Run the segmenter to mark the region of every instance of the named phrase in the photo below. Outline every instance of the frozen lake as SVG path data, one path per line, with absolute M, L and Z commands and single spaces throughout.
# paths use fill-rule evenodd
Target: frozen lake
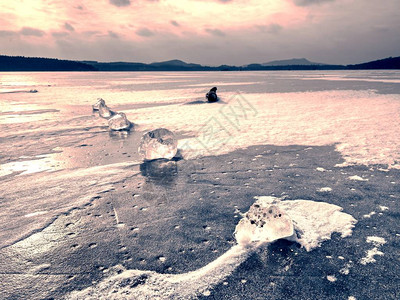
M 284 71 L 280 72 L 214 72 L 60 73 L 0 73 L 0 225 L 0 257 L 3 263 L 0 269 L 0 299 L 44 299 L 68 296 L 84 299 L 90 297 L 145 299 L 165 298 L 258 299 L 367 299 L 395 299 L 400 296 L 399 263 L 400 138 L 400 71 Z M 283 240 L 250 249 L 238 248 L 234 236 L 235 226 L 254 202 L 256 196 L 283 197 L 282 205 L 293 218 L 302 236 L 296 241 Z M 137 148 L 143 132 L 164 126 L 177 134 L 181 159 L 172 162 L 168 173 L 160 173 L 156 166 L 142 163 Z M 134 125 L 132 132 L 110 132 L 105 120 L 92 111 L 91 106 L 101 96 L 113 111 L 123 112 Z M 206 103 L 204 95 L 213 85 L 218 87 L 219 103 Z M 333 211 L 343 207 L 343 213 L 331 220 L 323 211 Z M 88 287 L 93 289 L 76 293 Z M 307 200 L 314 202 L 289 202 Z

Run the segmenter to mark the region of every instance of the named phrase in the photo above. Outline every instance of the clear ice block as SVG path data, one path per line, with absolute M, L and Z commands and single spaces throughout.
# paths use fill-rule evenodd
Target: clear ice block
M 99 110 L 100 106 L 105 106 L 105 100 L 101 99 L 103 98 L 98 98 L 96 103 L 92 105 L 93 110 Z
M 174 133 L 167 129 L 163 128 L 159 128 L 154 130 L 150 131 L 143 135 L 139 148 L 139 152 L 145 160 L 151 160 L 164 158 L 167 159 L 172 159 L 176 155 L 177 151 L 177 141 L 175 137 Z
M 110 118 L 112 116 L 112 112 L 110 110 L 106 105 L 100 105 L 99 108 L 99 115 L 104 118 Z
M 108 121 L 109 128 L 112 130 L 117 130 L 115 131 L 122 130 L 127 130 L 129 129 L 131 124 L 124 113 L 116 113 L 115 115 L 111 117 Z

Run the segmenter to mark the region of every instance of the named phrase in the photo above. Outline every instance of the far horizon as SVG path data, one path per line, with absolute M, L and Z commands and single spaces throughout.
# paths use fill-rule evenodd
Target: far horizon
M 146 1 L 112 0 L 82 4 L 79 0 L 66 3 L 28 0 L 21 4 L 0 2 L 0 53 L 13 56 L 46 57 L 78 61 L 93 60 L 100 62 L 114 62 L 118 61 L 147 63 L 167 61 L 175 58 L 187 62 L 210 66 L 223 65 L 234 65 L 238 66 L 294 58 L 306 58 L 310 61 L 327 64 L 356 64 L 397 55 L 400 48 L 400 38 L 397 31 L 400 25 L 397 0 L 387 0 L 384 5 L 377 2 L 357 0 L 300 0 L 270 1 L 252 0 L 245 3 L 241 0 L 180 0 Z

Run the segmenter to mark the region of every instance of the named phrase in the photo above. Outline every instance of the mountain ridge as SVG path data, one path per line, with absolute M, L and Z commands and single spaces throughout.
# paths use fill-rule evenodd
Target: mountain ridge
M 293 59 L 277 60 L 276 60 L 264 63 L 261 63 L 262 66 L 275 66 L 294 65 L 326 65 L 328 64 L 314 62 L 310 61 L 305 58 L 291 58 Z
M 14 56 L 0 55 L 0 71 L 253 71 L 262 70 L 266 71 L 271 70 L 330 70 L 383 69 L 400 69 L 400 57 L 390 57 L 364 63 L 351 65 L 335 65 L 316 63 L 303 58 L 296 58 L 292 59 L 271 61 L 266 63 L 256 63 L 243 66 L 238 66 L 222 65 L 214 67 L 191 63 L 187 63 L 178 59 L 158 62 L 154 62 L 149 64 L 137 62 L 101 62 L 88 60 L 78 61 L 49 58 Z

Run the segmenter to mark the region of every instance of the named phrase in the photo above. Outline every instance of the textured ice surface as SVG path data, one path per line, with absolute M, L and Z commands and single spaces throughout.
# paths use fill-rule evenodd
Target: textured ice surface
M 40 103 L 36 102 L 39 94 L 25 93 L 22 101 L 19 93 L 5 95 L 0 102 L 0 112 L 18 112 L 22 110 L 62 108 L 66 104 L 75 109 L 62 109 L 63 114 L 31 114 L 20 117 L 9 114 L 0 114 L 0 124 L 17 124 L 2 127 L 1 134 L 14 134 L 22 122 L 41 120 L 42 124 L 78 115 L 87 115 L 87 110 L 78 111 L 77 106 L 93 104 L 91 99 L 96 99 L 101 89 L 101 97 L 116 99 L 112 104 L 122 106 L 129 119 L 142 126 L 145 131 L 164 126 L 175 132 L 183 130 L 194 136 L 180 141 L 180 146 L 186 143 L 195 154 L 212 153 L 216 155 L 253 145 L 335 145 L 338 151 L 344 156 L 345 164 L 387 164 L 391 167 L 400 168 L 400 117 L 399 72 L 394 70 L 383 73 L 378 71 L 267 72 L 246 72 L 182 73 L 95 73 L 59 73 L 49 82 L 48 74 L 40 73 L 1 74 L 3 87 L 8 88 L 18 87 L 27 90 L 40 87 Z M 210 83 L 224 87 L 224 102 L 219 105 L 180 105 L 203 97 L 203 90 L 210 87 Z M 239 89 L 243 98 L 236 97 Z M 25 131 L 28 127 L 22 125 L 20 130 Z M 231 136 L 224 146 L 220 145 Z M 251 110 L 249 104 L 256 110 Z M 183 156 L 189 155 L 183 151 Z
M 7 188 L 0 189 L 0 198 L 7 200 L 0 211 L 0 248 L 8 245 L 38 229 L 41 228 L 56 216 L 63 212 L 67 211 L 74 207 L 78 207 L 87 203 L 94 197 L 103 191 L 109 190 L 113 188 L 113 184 L 131 176 L 135 176 L 139 172 L 132 169 L 137 164 L 133 162 L 127 162 L 87 168 L 82 168 L 70 170 L 63 170 L 39 177 L 36 177 L 33 183 L 29 183 L 30 177 L 23 177 L 28 175 L 20 176 L 18 180 L 14 181 L 12 185 L 8 184 Z
M 177 151 L 177 141 L 175 137 L 174 133 L 167 129 L 163 128 L 159 128 L 148 132 L 143 135 L 139 148 L 139 152 L 145 160 L 151 160 L 158 159 L 162 158 L 171 159 L 176 155 Z
M 130 128 L 130 124 L 131 125 L 126 116 L 124 113 L 116 113 L 115 115 L 111 117 L 108 121 L 109 128 L 112 130 L 126 130 Z
M 93 110 L 99 110 L 100 106 L 105 106 L 105 100 L 101 99 L 103 98 L 98 98 L 96 103 L 92 105 Z
M 202 295 L 208 295 L 213 287 L 232 273 L 246 258 L 263 244 L 275 241 L 280 238 L 294 239 L 301 243 L 309 251 L 318 246 L 321 241 L 329 239 L 332 232 L 340 232 L 344 236 L 350 235 L 355 222 L 353 217 L 342 212 L 340 207 L 326 203 L 303 200 L 283 201 L 274 197 L 258 197 L 257 201 L 253 204 L 236 227 L 235 233 L 238 243 L 214 261 L 197 270 L 181 274 L 161 274 L 153 271 L 137 270 L 126 270 L 120 266 L 116 266 L 113 274 L 99 283 L 81 291 L 75 291 L 68 295 L 66 299 L 192 299 Z M 295 225 L 297 234 L 301 233 L 302 237 L 298 238 L 294 236 L 293 224 Z M 328 214 L 335 215 L 330 218 Z

